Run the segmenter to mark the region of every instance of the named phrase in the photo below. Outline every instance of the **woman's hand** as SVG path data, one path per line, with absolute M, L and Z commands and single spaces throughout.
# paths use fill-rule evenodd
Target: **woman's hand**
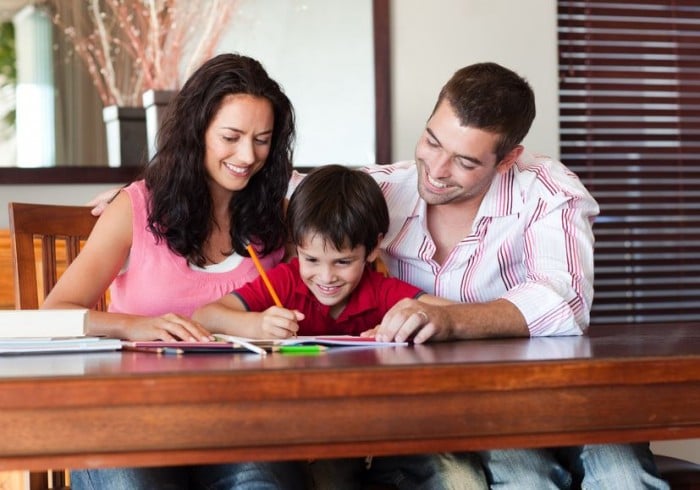
M 215 339 L 210 332 L 199 323 L 183 316 L 172 313 L 168 313 L 158 317 L 134 317 L 125 328 L 126 337 L 130 340 L 194 341 L 207 342 Z

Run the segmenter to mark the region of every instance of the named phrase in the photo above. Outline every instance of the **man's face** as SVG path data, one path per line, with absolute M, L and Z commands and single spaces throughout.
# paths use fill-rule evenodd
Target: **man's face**
M 467 202 L 480 202 L 498 171 L 495 151 L 499 138 L 498 134 L 485 131 L 476 128 L 463 126 L 447 100 L 443 100 L 430 118 L 416 147 L 415 154 L 418 170 L 418 193 L 430 205 L 460 204 Z

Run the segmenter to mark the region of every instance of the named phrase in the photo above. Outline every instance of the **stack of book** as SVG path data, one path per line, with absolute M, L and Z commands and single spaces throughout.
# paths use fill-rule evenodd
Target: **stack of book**
M 86 335 L 86 319 L 88 309 L 68 309 L 66 310 L 0 310 L 0 355 L 17 354 L 75 352 L 104 351 L 121 349 L 121 340 L 96 337 Z

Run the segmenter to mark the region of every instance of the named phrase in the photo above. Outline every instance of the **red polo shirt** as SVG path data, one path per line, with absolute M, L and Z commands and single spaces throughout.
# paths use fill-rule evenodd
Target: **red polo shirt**
M 267 271 L 270 281 L 285 308 L 302 312 L 306 318 L 299 323 L 299 335 L 358 335 L 362 332 L 378 325 L 387 311 L 401 299 L 419 297 L 423 292 L 418 288 L 396 278 L 388 278 L 366 266 L 360 282 L 352 293 L 347 304 L 336 320 L 330 316 L 330 307 L 320 303 L 303 282 L 300 275 L 298 258 L 294 258 L 288 263 L 282 263 Z M 261 312 L 274 305 L 274 301 L 268 292 L 262 279 L 259 277 L 233 292 L 241 299 L 249 311 Z

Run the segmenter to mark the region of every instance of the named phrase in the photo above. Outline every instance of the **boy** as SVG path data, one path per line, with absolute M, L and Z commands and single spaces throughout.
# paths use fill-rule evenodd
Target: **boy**
M 287 220 L 291 241 L 296 246 L 297 257 L 268 271 L 270 282 L 285 307 L 276 306 L 261 277 L 226 296 L 195 311 L 193 318 L 211 331 L 253 338 L 285 338 L 294 335 L 312 335 L 339 334 L 358 335 L 379 325 L 385 313 L 402 298 L 415 298 L 431 304 L 450 304 L 447 300 L 424 294 L 420 289 L 394 278 L 387 278 L 372 269 L 370 264 L 379 256 L 379 243 L 389 227 L 389 215 L 385 200 L 378 184 L 364 172 L 337 165 L 328 165 L 314 170 L 299 185 L 291 196 L 287 212 Z

